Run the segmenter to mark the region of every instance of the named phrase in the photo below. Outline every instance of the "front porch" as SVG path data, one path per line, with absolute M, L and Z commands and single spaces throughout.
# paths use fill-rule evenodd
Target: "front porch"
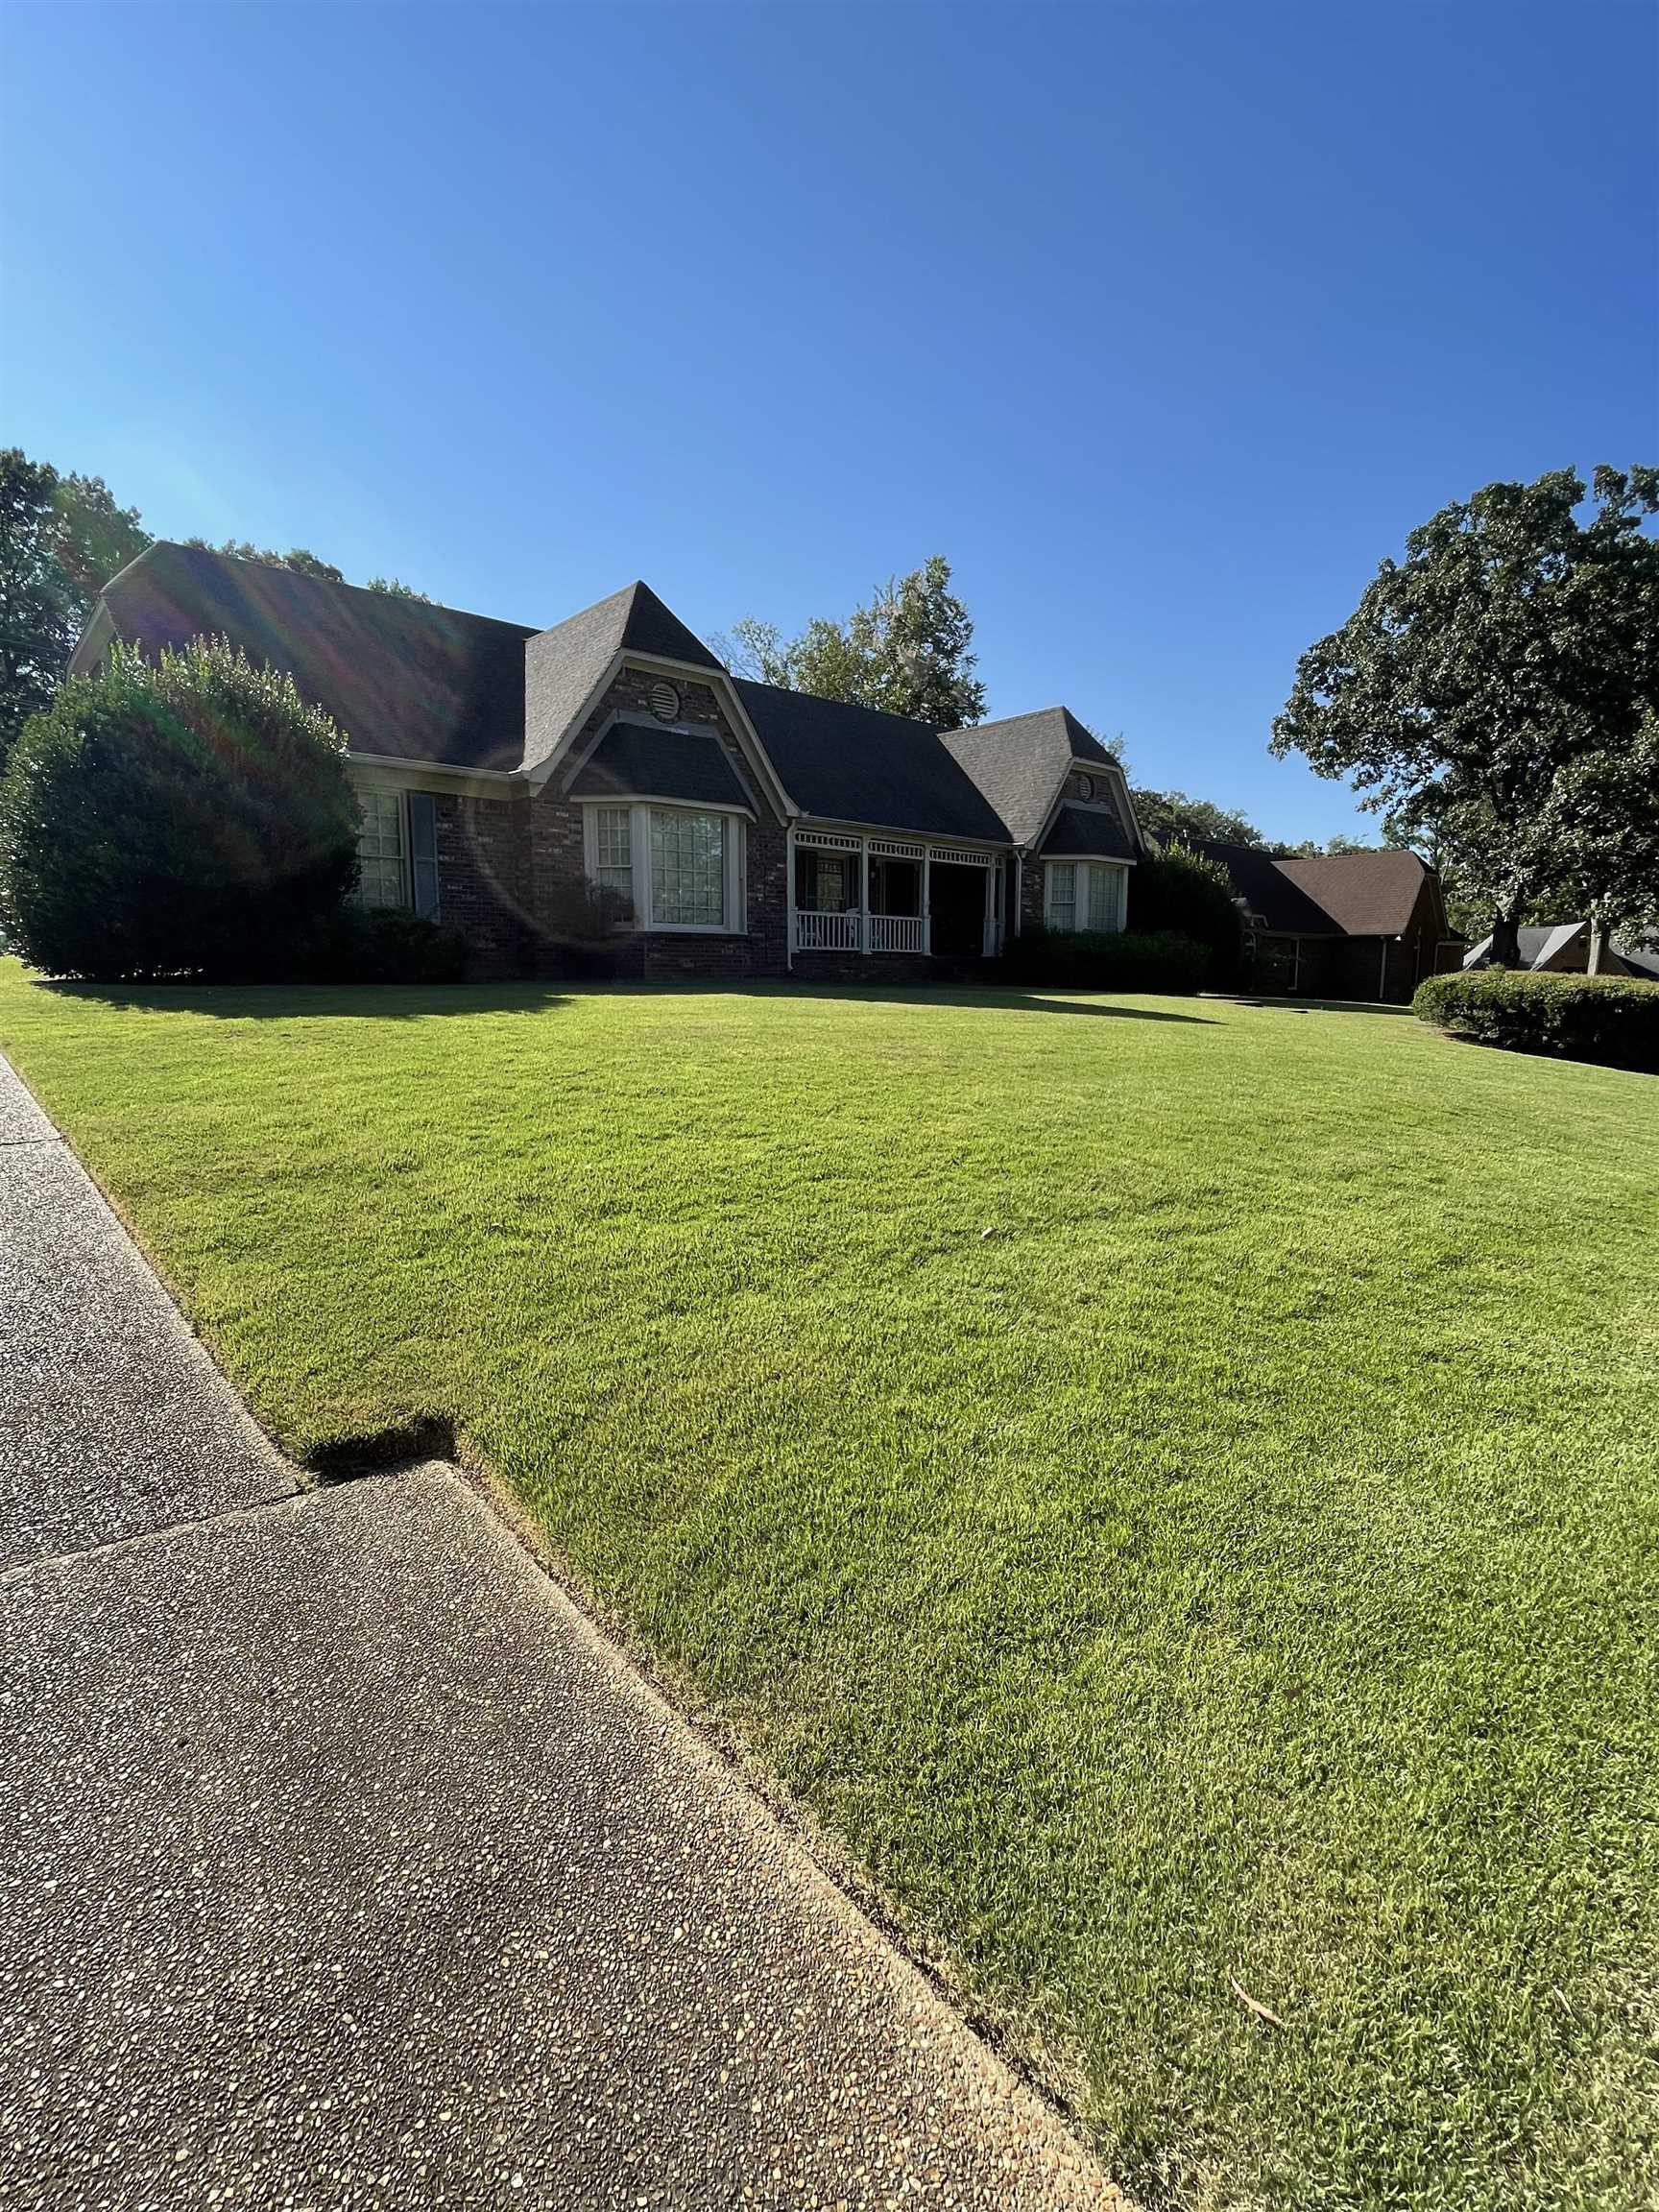
M 791 830 L 789 836 L 790 949 L 793 953 L 957 959 L 996 957 L 1001 951 L 1006 908 L 1004 855 L 998 851 L 860 833 Z

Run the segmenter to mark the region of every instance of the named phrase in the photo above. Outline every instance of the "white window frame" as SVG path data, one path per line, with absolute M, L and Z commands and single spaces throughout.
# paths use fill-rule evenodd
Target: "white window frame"
M 1125 928 L 1128 875 L 1127 864 L 1068 857 L 1046 860 L 1044 879 L 1044 919 L 1046 927 L 1056 928 L 1053 917 L 1054 870 L 1064 867 L 1074 871 L 1071 932 L 1088 931 L 1092 886 L 1096 871 L 1104 871 L 1116 878 L 1110 919 L 1105 926 L 1108 933 L 1119 933 Z
M 397 907 L 411 908 L 413 904 L 412 877 L 412 840 L 405 791 L 372 784 L 359 793 L 360 808 L 366 813 L 371 804 L 389 802 L 396 814 L 397 824 L 399 892 L 395 902 L 368 897 L 363 873 L 367 857 L 362 852 L 362 830 L 358 839 L 359 877 L 358 902 L 369 910 L 394 910 Z M 373 856 L 384 861 L 385 855 Z
M 626 806 L 630 815 L 634 918 L 616 923 L 618 930 L 707 936 L 746 935 L 747 891 L 747 816 L 725 807 L 646 799 L 631 800 L 608 799 L 584 800 L 584 870 L 590 880 L 598 878 L 598 814 L 605 810 L 614 811 Z M 651 817 L 654 812 L 715 818 L 721 823 L 724 921 L 720 924 L 665 922 L 655 919 L 651 862 Z

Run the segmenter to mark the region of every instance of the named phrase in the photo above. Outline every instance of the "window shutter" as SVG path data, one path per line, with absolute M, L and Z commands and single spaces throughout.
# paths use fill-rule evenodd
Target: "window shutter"
M 436 837 L 436 817 L 435 799 L 431 793 L 413 791 L 408 794 L 411 867 L 414 910 L 419 915 L 436 919 L 439 908 L 439 889 Z

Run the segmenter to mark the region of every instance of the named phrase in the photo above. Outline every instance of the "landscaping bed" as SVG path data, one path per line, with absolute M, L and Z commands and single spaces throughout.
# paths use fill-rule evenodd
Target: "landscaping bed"
M 0 1040 L 100 1177 L 263 1421 L 301 1455 L 419 1420 L 445 1423 L 517 1493 L 584 1585 L 790 1790 L 1080 2116 L 1118 2176 L 1145 2201 L 1195 2206 L 1637 2207 L 1659 2194 L 1653 2060 L 1659 1958 L 1659 1085 L 1640 1074 L 1449 1048 L 1404 1013 L 997 993 L 577 988 L 58 992 L 0 969 Z

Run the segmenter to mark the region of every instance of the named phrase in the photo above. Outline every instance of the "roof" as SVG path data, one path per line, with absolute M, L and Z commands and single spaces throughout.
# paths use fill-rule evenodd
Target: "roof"
M 1198 840 L 1192 846 L 1202 856 L 1218 862 L 1228 874 L 1235 895 L 1242 900 L 1251 914 L 1260 916 L 1263 926 L 1274 932 L 1331 935 L 1338 932 L 1334 921 L 1294 879 L 1283 874 L 1280 862 L 1267 849 L 1213 840 Z
M 1521 926 L 1516 932 L 1520 966 L 1531 972 L 1543 971 L 1579 937 L 1585 938 L 1584 951 L 1588 957 L 1591 924 L 1584 919 L 1552 926 Z M 1635 941 L 1612 939 L 1608 949 L 1616 961 L 1635 976 L 1659 978 L 1659 945 L 1644 945 Z M 1462 961 L 1465 970 L 1489 967 L 1492 938 L 1490 933 L 1469 949 Z
M 1275 862 L 1280 871 L 1330 916 L 1338 929 L 1352 936 L 1400 935 L 1407 930 L 1429 870 L 1416 854 L 1403 848 L 1310 857 L 1285 857 Z
M 525 769 L 537 767 L 553 755 L 614 657 L 624 650 L 722 673 L 723 665 L 642 581 L 637 581 L 612 596 L 531 637 L 527 651 L 527 684 L 521 755 Z
M 1133 860 L 1136 856 L 1128 836 L 1114 812 L 1106 808 L 1068 805 L 1061 807 L 1047 835 L 1044 839 L 1040 850 L 1045 857 L 1083 856 Z
M 1285 933 L 1360 936 L 1400 935 L 1408 929 L 1420 892 L 1431 872 L 1416 854 L 1404 849 L 1307 857 L 1275 855 L 1265 849 L 1203 839 L 1195 849 L 1225 867 L 1236 892 L 1268 930 Z
M 680 800 L 747 807 L 751 803 L 721 742 L 713 733 L 687 733 L 631 723 L 614 724 L 584 764 L 570 786 L 574 797 L 632 796 Z
M 785 789 L 801 811 L 824 820 L 875 825 L 926 834 L 1008 843 L 1010 834 L 996 810 L 932 727 L 917 720 L 737 678 L 735 689 Z
M 223 636 L 255 660 L 291 673 L 301 695 L 329 713 L 345 732 L 352 750 L 475 768 L 517 769 L 524 741 L 524 642 L 535 634 L 523 627 L 393 594 L 309 577 L 286 568 L 162 541 L 153 544 L 107 583 L 101 596 L 121 639 L 152 649 L 181 646 L 198 635 Z
M 1071 759 L 1080 758 L 1110 767 L 1117 765 L 1105 748 L 1065 708 L 1053 708 L 944 733 L 942 742 L 1006 827 L 1007 835 L 1017 844 L 1029 846 L 1041 830 Z

